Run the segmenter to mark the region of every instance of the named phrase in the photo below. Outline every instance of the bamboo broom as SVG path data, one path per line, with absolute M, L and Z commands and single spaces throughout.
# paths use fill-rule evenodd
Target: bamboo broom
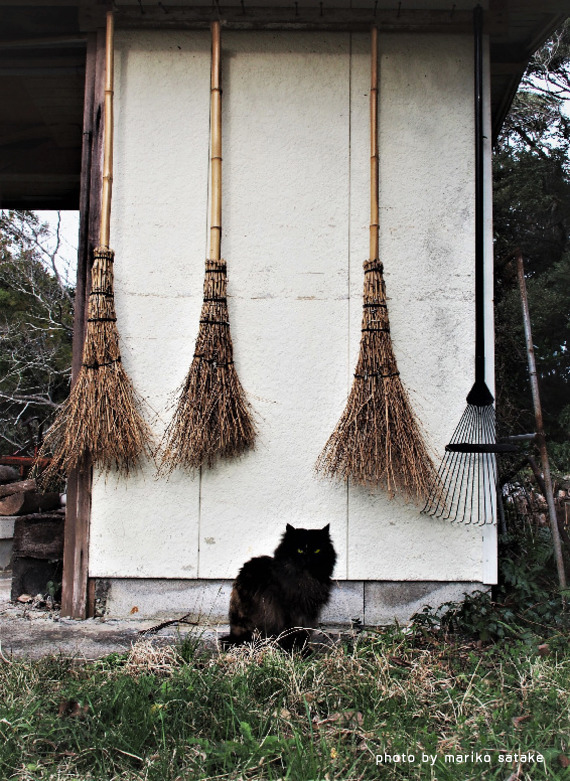
M 426 500 L 436 482 L 436 472 L 421 433 L 420 427 L 399 374 L 391 340 L 382 263 L 379 258 L 379 166 L 377 114 L 378 110 L 378 30 L 373 26 L 371 34 L 371 77 L 370 100 L 371 179 L 370 258 L 364 264 L 364 281 L 362 331 L 359 355 L 351 391 L 344 412 L 317 461 L 316 470 L 326 475 L 343 479 L 350 478 L 360 485 L 371 487 L 380 485 L 392 496 L 399 494 L 419 502 Z
M 255 429 L 249 404 L 235 368 L 227 302 L 227 265 L 221 258 L 222 209 L 222 124 L 221 101 L 221 38 L 220 21 L 211 24 L 212 42 L 211 81 L 210 202 L 209 256 L 205 263 L 204 297 L 193 359 L 172 419 L 166 430 L 161 447 L 160 471 L 169 474 L 179 465 L 194 471 L 204 465 L 210 467 L 220 458 L 230 458 L 241 454 L 254 446 Z
M 114 301 L 113 251 L 109 247 L 112 187 L 113 145 L 114 18 L 111 11 L 106 16 L 105 90 L 103 173 L 100 231 L 100 246 L 94 248 L 86 332 L 81 367 L 69 396 L 59 412 L 54 423 L 46 434 L 40 455 L 52 454 L 51 463 L 41 478 L 44 484 L 86 463 L 90 463 L 105 473 L 115 468 L 120 474 L 127 475 L 134 468 L 138 467 L 142 458 L 151 455 L 151 432 L 140 412 L 142 402 L 124 368 L 121 359 Z

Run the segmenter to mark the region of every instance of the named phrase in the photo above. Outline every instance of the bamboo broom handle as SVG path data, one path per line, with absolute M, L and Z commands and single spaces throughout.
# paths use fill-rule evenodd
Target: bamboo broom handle
M 113 11 L 108 11 L 106 18 L 105 87 L 104 116 L 104 134 L 103 167 L 100 236 L 100 245 L 108 248 L 110 239 L 110 224 L 113 170 L 113 94 L 114 72 L 114 20 Z
M 222 142 L 221 89 L 221 28 L 219 20 L 211 24 L 212 42 L 211 88 L 211 117 L 210 182 L 210 247 L 209 260 L 221 260 L 222 203 Z
M 379 253 L 379 165 L 378 142 L 378 28 L 372 26 L 371 33 L 371 77 L 370 100 L 370 130 L 371 164 L 370 195 L 371 205 L 370 228 L 370 259 L 378 259 Z

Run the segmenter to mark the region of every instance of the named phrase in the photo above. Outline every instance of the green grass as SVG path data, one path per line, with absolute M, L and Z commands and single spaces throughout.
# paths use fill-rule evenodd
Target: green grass
M 434 779 L 438 781 L 570 779 L 565 757 L 570 756 L 570 653 L 563 638 L 551 638 L 549 653 L 541 656 L 536 645 L 506 641 L 482 649 L 474 643 L 449 642 L 434 633 L 406 633 L 395 627 L 378 634 L 360 635 L 355 640 L 308 658 L 287 655 L 270 647 L 209 655 L 191 641 L 177 649 L 157 650 L 145 642 L 126 656 L 112 656 L 95 663 L 80 664 L 53 657 L 36 662 L 13 660 L 0 665 L 0 779 L 66 779 L 176 781 L 207 779 L 287 779 L 295 781 L 378 779 Z M 526 761 L 515 760 L 514 754 L 525 754 Z M 535 762 L 539 752 L 545 762 Z M 387 762 L 377 765 L 377 755 Z

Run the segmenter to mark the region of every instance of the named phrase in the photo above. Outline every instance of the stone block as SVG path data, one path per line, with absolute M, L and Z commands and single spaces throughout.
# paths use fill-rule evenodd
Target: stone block
M 123 618 L 168 620 L 190 614 L 192 620 L 205 624 L 227 623 L 230 593 L 232 581 L 211 581 L 205 580 L 197 581 L 177 579 L 125 579 L 114 578 L 98 580 L 96 586 L 96 593 L 102 595 L 99 611 L 112 618 Z
M 51 581 L 58 588 L 62 578 L 64 515 L 61 511 L 52 513 L 36 514 L 17 517 L 14 524 L 14 533 L 12 563 L 12 582 L 11 599 L 16 600 L 23 592 L 32 595 L 48 593 L 48 585 Z
M 365 582 L 365 623 L 369 625 L 389 624 L 396 620 L 401 623 L 407 623 L 413 614 L 422 610 L 424 606 L 437 607 L 446 602 L 453 601 L 461 601 L 465 594 L 470 594 L 477 590 L 485 590 L 489 588 L 478 582 L 389 581 L 377 581 L 373 582 Z
M 337 581 L 334 585 L 331 595 L 330 601 L 321 614 L 321 623 L 327 625 L 339 625 L 341 626 L 350 625 L 353 620 L 357 618 L 360 622 L 364 622 L 364 585 L 362 581 Z
M 14 557 L 12 563 L 12 581 L 11 598 L 14 602 L 20 595 L 27 594 L 34 596 L 38 594 L 45 594 L 49 592 L 48 583 L 53 583 L 56 591 L 59 590 L 62 578 L 62 560 L 48 560 L 29 557 Z
M 13 547 L 13 541 L 15 517 L 9 516 L 5 517 L 0 517 L 0 571 L 10 569 Z

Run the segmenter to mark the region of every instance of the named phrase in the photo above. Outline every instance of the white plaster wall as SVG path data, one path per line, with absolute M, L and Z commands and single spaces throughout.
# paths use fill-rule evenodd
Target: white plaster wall
M 423 517 L 416 506 L 373 492 L 315 477 L 312 466 L 343 410 L 359 348 L 363 262 L 368 256 L 369 182 L 369 36 L 325 33 L 256 33 L 223 31 L 224 202 L 222 251 L 229 268 L 229 303 L 237 371 L 256 411 L 259 433 L 256 451 L 193 477 L 178 471 L 167 480 L 155 478 L 153 465 L 128 480 L 95 478 L 89 567 L 91 577 L 232 578 L 246 558 L 272 551 L 287 523 L 318 527 L 330 522 L 338 557 L 337 579 L 493 581 L 494 533 Z M 462 414 L 473 379 L 473 61 L 471 36 L 380 35 L 380 104 L 381 258 L 384 262 L 393 340 L 401 375 L 438 458 Z M 208 32 L 117 32 L 115 169 L 111 244 L 116 251 L 116 299 L 126 367 L 155 414 L 153 425 L 159 437 L 191 361 L 198 324 L 207 240 L 207 189 L 210 45 Z

